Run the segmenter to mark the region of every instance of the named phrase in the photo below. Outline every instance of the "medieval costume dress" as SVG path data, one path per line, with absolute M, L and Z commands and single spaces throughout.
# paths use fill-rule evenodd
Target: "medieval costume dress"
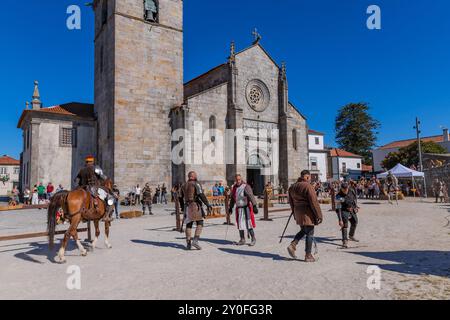
M 153 215 L 152 210 L 152 190 L 148 184 L 147 184 L 143 190 L 142 191 L 142 207 L 143 213 L 145 216 L 146 208 L 148 208 L 149 214 L 149 215 Z
M 186 225 L 186 236 L 187 248 L 189 251 L 193 247 L 198 250 L 200 250 L 199 241 L 202 231 L 204 223 L 204 219 L 206 215 L 203 209 L 203 204 L 207 206 L 210 211 L 211 207 L 208 200 L 204 194 L 202 186 L 195 180 L 190 180 L 181 187 L 180 205 L 181 203 L 184 209 L 184 222 Z M 192 239 L 192 229 L 195 222 L 196 224 L 196 229 L 193 242 Z
M 256 228 L 255 215 L 258 213 L 257 202 L 251 187 L 247 183 L 243 183 L 239 185 L 234 185 L 231 194 L 230 209 L 230 214 L 232 214 L 234 205 L 236 207 L 235 211 L 236 215 L 236 221 L 237 225 L 240 235 L 240 241 L 236 244 L 241 246 L 246 244 L 245 235 L 246 229 L 252 238 L 250 246 L 254 246 L 256 243 L 256 239 L 254 229 Z

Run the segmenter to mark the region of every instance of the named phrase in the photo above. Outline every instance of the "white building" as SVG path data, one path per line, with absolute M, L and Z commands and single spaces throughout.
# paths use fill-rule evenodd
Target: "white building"
M 20 161 L 6 155 L 0 157 L 0 197 L 4 197 L 10 194 L 14 187 L 19 187 L 20 163 Z
M 324 142 L 324 134 L 313 130 L 309 130 L 308 133 L 309 164 L 309 169 L 311 172 L 313 181 L 327 182 L 328 178 L 328 151 L 325 147 Z
M 329 151 L 329 164 L 330 176 L 332 176 L 333 180 L 348 179 L 359 180 L 363 175 L 363 165 L 362 163 L 363 157 L 340 149 L 334 148 Z
M 84 164 L 85 156 L 97 154 L 96 135 L 97 131 L 95 121 L 93 104 L 71 103 L 42 108 L 37 81 L 35 85 L 32 104 L 32 109 L 24 110 L 18 122 L 18 128 L 23 130 L 23 150 L 21 156 L 21 189 L 30 188 L 42 182 L 45 185 L 51 182 L 56 187 L 61 184 L 65 188 L 69 189 L 74 186 L 74 180 L 79 170 Z
M 383 168 L 382 163 L 388 155 L 390 153 L 398 152 L 400 148 L 406 147 L 412 144 L 418 140 L 414 138 L 414 139 L 401 140 L 392 142 L 372 151 L 374 164 L 374 172 L 381 172 L 386 170 Z M 448 129 L 444 129 L 442 135 L 421 138 L 421 141 L 425 142 L 429 142 L 431 141 L 441 145 L 442 146 L 447 149 L 450 154 L 450 138 Z

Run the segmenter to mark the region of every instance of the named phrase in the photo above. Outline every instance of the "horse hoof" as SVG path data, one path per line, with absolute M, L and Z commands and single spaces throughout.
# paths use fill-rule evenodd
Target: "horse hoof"
M 57 259 L 54 259 L 60 264 L 65 264 L 67 262 L 65 258 L 57 257 Z
M 82 253 L 81 251 L 81 256 L 86 257 L 88 253 L 87 251 L 83 251 Z
M 110 244 L 106 244 L 106 248 L 108 249 L 112 249 L 112 245 Z

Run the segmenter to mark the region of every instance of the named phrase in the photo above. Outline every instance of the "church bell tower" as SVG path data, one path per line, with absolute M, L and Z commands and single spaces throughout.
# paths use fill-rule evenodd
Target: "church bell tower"
M 98 119 L 98 161 L 107 175 L 113 178 L 115 183 L 125 191 L 133 186 L 146 183 L 171 185 L 171 134 L 169 115 L 171 109 L 183 104 L 183 0 L 95 0 L 93 4 L 95 15 L 95 108 Z

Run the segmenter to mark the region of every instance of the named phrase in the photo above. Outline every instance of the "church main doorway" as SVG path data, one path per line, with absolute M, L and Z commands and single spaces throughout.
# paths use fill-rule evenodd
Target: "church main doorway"
M 255 195 L 259 196 L 264 194 L 264 186 L 265 188 L 264 181 L 264 177 L 261 173 L 261 169 L 259 168 L 251 168 L 247 169 L 247 182 L 252 188 Z

